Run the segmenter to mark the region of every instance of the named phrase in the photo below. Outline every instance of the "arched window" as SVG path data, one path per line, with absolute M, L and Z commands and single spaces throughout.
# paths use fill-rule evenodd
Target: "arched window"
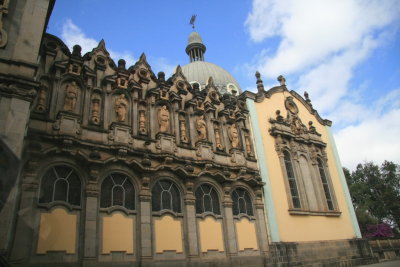
M 232 192 L 233 208 L 233 215 L 246 214 L 250 216 L 251 216 L 255 215 L 253 213 L 252 202 L 249 194 L 245 189 L 241 188 L 237 188 Z
M 159 181 L 153 186 L 152 193 L 152 211 L 171 210 L 178 213 L 182 212 L 181 211 L 181 204 L 180 193 L 176 185 L 172 182 L 168 180 L 164 179 Z
M 291 159 L 290 155 L 288 151 L 284 150 L 284 160 L 287 176 L 288 181 L 294 209 L 295 208 L 299 208 L 301 207 L 299 195 L 296 180 L 294 173 Z
M 107 208 L 115 206 L 121 206 L 127 209 L 131 210 L 135 210 L 135 194 L 133 185 L 129 178 L 125 174 L 119 173 L 113 173 L 106 177 L 103 182 L 101 186 L 101 190 L 100 205 L 101 208 Z
M 197 188 L 195 192 L 196 202 L 196 213 L 200 214 L 205 212 L 209 212 L 220 215 L 221 214 L 220 209 L 220 207 L 218 195 L 215 189 L 210 185 L 205 183 L 201 185 Z
M 318 168 L 319 170 L 320 176 L 324 191 L 327 203 L 328 209 L 330 210 L 334 210 L 333 204 L 332 197 L 329 186 L 326 176 L 324 167 L 321 159 L 318 158 L 317 160 L 318 164 Z
M 42 179 L 41 183 L 40 192 L 39 203 L 50 203 L 54 201 L 63 201 L 72 205 L 80 206 L 81 200 L 81 183 L 80 179 L 75 170 L 70 167 L 63 165 L 58 165 L 49 169 L 45 174 Z

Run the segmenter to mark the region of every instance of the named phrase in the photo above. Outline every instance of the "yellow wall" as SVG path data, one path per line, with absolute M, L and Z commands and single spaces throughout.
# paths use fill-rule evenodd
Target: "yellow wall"
M 170 250 L 168 251 L 174 250 L 177 252 L 183 252 L 182 245 L 182 224 L 181 220 L 176 220 L 170 215 L 165 215 L 160 218 L 154 219 L 154 229 L 155 235 L 156 253 L 162 253 L 163 251 Z
M 237 239 L 238 241 L 238 247 L 239 251 L 242 251 L 246 249 L 252 249 L 256 250 L 258 249 L 257 240 L 256 236 L 255 223 L 250 221 L 245 217 L 241 217 L 240 221 L 235 221 Z
M 204 220 L 200 219 L 198 220 L 200 240 L 200 246 L 202 252 L 207 252 L 207 250 L 213 250 L 224 251 L 223 240 L 222 230 L 222 226 L 221 222 L 216 220 L 211 216 L 207 216 Z
M 38 254 L 43 254 L 49 251 L 67 251 L 65 252 L 71 254 L 75 253 L 76 239 L 77 215 L 73 214 L 69 214 L 62 208 L 57 208 L 48 213 L 41 213 L 40 220 L 39 233 L 37 251 Z
M 129 217 L 119 212 L 115 212 L 110 216 L 103 216 L 102 229 L 102 253 L 104 254 L 109 253 L 113 251 L 123 251 L 132 254 L 134 250 L 135 238 L 134 231 L 135 225 L 135 218 Z
M 262 130 L 261 134 L 263 141 L 270 181 L 272 189 L 272 195 L 274 202 L 281 241 L 306 241 L 325 240 L 355 238 L 350 216 L 346 207 L 346 202 L 340 181 L 339 174 L 335 167 L 333 150 L 330 143 L 327 131 L 323 125 L 318 122 L 314 115 L 310 114 L 304 105 L 294 97 L 293 100 L 299 108 L 299 117 L 306 126 L 310 120 L 321 135 L 322 141 L 328 144 L 326 150 L 328 160 L 327 164 L 337 200 L 339 209 L 342 213 L 340 217 L 310 216 L 290 215 L 288 211 L 288 201 L 281 167 L 279 159 L 275 150 L 275 142 L 274 137 L 269 134 L 270 125 L 269 120 L 271 118 L 275 119 L 275 112 L 279 109 L 283 117 L 286 117 L 287 111 L 284 105 L 285 98 L 292 95 L 288 92 L 272 94 L 271 98 L 265 98 L 263 102 L 259 103 L 255 103 L 258 119 L 259 126 Z

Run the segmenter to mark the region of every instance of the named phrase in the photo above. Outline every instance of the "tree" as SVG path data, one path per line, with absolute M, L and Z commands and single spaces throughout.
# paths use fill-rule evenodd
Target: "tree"
M 376 224 L 388 224 L 399 233 L 400 217 L 400 166 L 390 161 L 385 161 L 380 167 L 371 162 L 367 162 L 363 164 L 358 164 L 356 170 L 350 173 L 348 169 L 344 168 L 344 172 L 349 188 L 356 214 L 361 230 L 364 234 L 367 232 L 367 225 Z

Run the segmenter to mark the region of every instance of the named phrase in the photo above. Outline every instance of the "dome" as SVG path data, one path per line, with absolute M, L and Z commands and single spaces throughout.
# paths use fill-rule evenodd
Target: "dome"
M 204 89 L 208 81 L 209 77 L 213 77 L 214 84 L 222 94 L 235 90 L 237 93 L 241 93 L 241 89 L 238 83 L 234 77 L 228 72 L 224 69 L 212 63 L 203 61 L 194 61 L 182 67 L 182 71 L 185 76 L 190 83 L 196 82 L 200 84 L 200 88 Z
M 196 43 L 204 44 L 203 43 L 201 36 L 196 32 L 192 32 L 189 36 L 188 41 L 188 45 Z

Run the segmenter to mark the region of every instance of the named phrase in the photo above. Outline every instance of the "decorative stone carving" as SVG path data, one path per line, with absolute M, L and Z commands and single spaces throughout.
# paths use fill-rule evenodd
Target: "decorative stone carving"
M 214 126 L 215 133 L 215 137 L 216 147 L 218 150 L 223 150 L 223 147 L 221 138 L 220 129 L 218 125 L 216 123 Z
M 91 118 L 90 119 L 93 124 L 99 124 L 100 122 L 100 100 L 96 98 L 92 99 L 91 116 Z
M 239 136 L 237 128 L 235 124 L 231 124 L 233 125 L 229 126 L 228 133 L 229 139 L 231 142 L 231 147 L 234 148 L 238 148 L 239 146 Z
M 43 86 L 41 86 L 39 92 L 38 97 L 37 104 L 35 108 L 36 111 L 39 112 L 44 112 L 46 111 L 47 93 L 47 88 Z
M 252 156 L 253 156 L 252 149 L 252 147 L 250 137 L 248 133 L 245 136 L 245 143 L 246 151 L 247 155 Z
M 75 81 L 72 81 L 71 83 L 67 85 L 65 90 L 66 92 L 64 102 L 64 110 L 67 111 L 74 112 L 76 107 L 78 92 L 78 88 Z
M 285 86 L 286 84 L 285 85 L 286 79 L 281 75 L 279 76 L 278 76 L 277 80 L 279 81 L 281 86 Z
M 182 143 L 187 143 L 188 141 L 186 125 L 186 122 L 184 117 L 183 117 L 181 118 L 180 118 L 179 122 L 180 126 L 179 124 L 180 130 L 180 139 Z
M 8 40 L 8 36 L 6 31 L 3 28 L 3 17 L 8 14 L 8 12 L 9 0 L 2 0 L 4 1 L 0 1 L 0 48 L 2 48 L 6 46 Z
M 204 116 L 200 116 L 196 121 L 196 129 L 198 133 L 198 137 L 197 140 L 205 140 L 207 139 L 206 128 L 206 123 L 204 119 Z
M 124 94 L 122 94 L 115 100 L 115 104 L 114 108 L 117 116 L 117 121 L 122 122 L 124 122 L 126 118 L 128 103 L 127 99 L 126 99 Z
M 140 110 L 139 113 L 139 133 L 142 134 L 147 134 L 146 125 L 146 117 L 145 112 L 144 110 Z
M 170 114 L 166 105 L 163 105 L 158 111 L 158 120 L 159 124 L 160 132 L 167 132 L 169 131 L 170 123 Z

